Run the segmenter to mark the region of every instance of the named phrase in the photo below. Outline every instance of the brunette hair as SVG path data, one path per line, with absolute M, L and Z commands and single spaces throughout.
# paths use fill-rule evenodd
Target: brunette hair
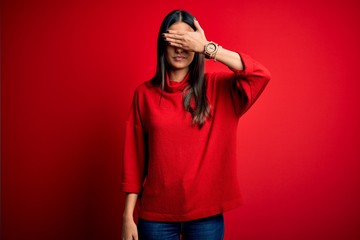
M 206 94 L 206 87 L 204 75 L 204 58 L 203 54 L 195 53 L 194 58 L 189 67 L 189 81 L 190 83 L 188 87 L 183 90 L 183 104 L 186 111 L 190 112 L 192 116 L 192 123 L 201 129 L 207 119 L 211 117 L 210 106 Z M 162 33 L 166 32 L 171 25 L 178 22 L 183 22 L 187 24 L 196 31 L 196 28 L 194 24 L 194 17 L 189 12 L 182 10 L 174 10 L 165 17 L 162 23 L 158 34 L 157 49 L 157 67 L 155 75 L 152 80 L 153 84 L 161 86 L 162 91 L 164 91 L 166 76 L 166 67 L 168 66 L 166 60 L 165 55 L 167 43 L 162 37 Z M 190 103 L 194 101 L 195 105 Z

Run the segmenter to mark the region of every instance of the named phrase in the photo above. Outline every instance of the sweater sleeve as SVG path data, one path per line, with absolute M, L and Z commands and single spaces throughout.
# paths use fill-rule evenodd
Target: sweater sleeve
M 239 117 L 247 111 L 251 107 L 261 94 L 271 78 L 270 73 L 266 68 L 246 54 L 240 53 L 240 55 L 244 68 L 243 70 L 230 69 L 236 74 L 233 80 L 232 96 L 234 105 L 236 112 Z
M 125 132 L 125 136 L 123 152 L 122 171 L 121 189 L 123 192 L 134 193 L 139 193 L 142 187 L 144 179 L 145 161 L 145 137 L 140 115 L 139 108 L 139 102 L 138 95 L 137 91 L 135 91 L 130 111 L 126 123 Z

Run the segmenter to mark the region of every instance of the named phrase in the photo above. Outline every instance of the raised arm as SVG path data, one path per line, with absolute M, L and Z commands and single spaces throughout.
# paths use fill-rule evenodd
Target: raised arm
M 193 20 L 196 28 L 196 31 L 191 32 L 187 31 L 170 30 L 166 33 L 163 34 L 164 39 L 172 46 L 181 48 L 187 51 L 191 51 L 199 53 L 204 53 L 204 47 L 210 42 L 206 38 L 204 31 L 197 20 Z M 230 68 L 238 70 L 243 70 L 244 68 L 239 53 L 226 49 L 222 47 L 219 47 L 216 53 L 216 60 L 224 64 Z

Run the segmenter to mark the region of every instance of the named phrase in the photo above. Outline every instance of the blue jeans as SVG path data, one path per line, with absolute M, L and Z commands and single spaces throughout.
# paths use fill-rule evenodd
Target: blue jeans
M 222 213 L 214 216 L 209 217 L 195 220 L 182 222 L 158 222 L 150 221 L 139 219 L 138 224 L 139 240 L 179 240 L 181 235 L 183 240 L 222 240 L 224 235 L 224 221 Z

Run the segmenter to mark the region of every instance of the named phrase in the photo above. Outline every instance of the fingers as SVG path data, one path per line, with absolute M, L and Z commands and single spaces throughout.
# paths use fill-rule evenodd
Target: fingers
M 181 43 L 183 38 L 177 35 L 171 34 L 163 34 L 163 39 L 168 42 L 171 43 Z
M 195 26 L 197 31 L 202 32 L 203 32 L 203 30 L 200 25 L 197 19 L 194 19 L 194 24 Z
M 180 48 L 185 49 L 186 49 L 188 48 L 180 43 L 172 42 L 168 41 L 168 44 L 171 46 Z
M 183 35 L 168 33 L 164 33 L 163 36 L 164 40 L 171 46 L 182 48 L 186 49 L 187 47 L 183 44 L 185 44 L 185 37 Z
M 167 33 L 163 33 L 163 37 L 166 39 L 168 38 L 172 39 L 176 39 L 180 40 L 183 39 L 183 34 L 179 34 Z
M 164 40 L 171 46 L 181 48 L 187 50 L 188 48 L 187 44 L 183 41 L 181 40 L 169 38 L 165 38 Z
M 167 33 L 173 34 L 177 34 L 182 35 L 186 34 L 188 31 L 176 30 L 167 30 Z
M 122 240 L 138 240 L 138 234 L 136 233 L 132 233 L 134 234 L 129 234 L 128 236 L 124 236 L 123 235 Z
M 202 44 L 204 36 L 203 32 L 195 31 L 182 31 L 170 30 L 165 33 L 162 33 L 163 38 L 170 46 L 182 48 L 182 49 L 192 51 L 199 51 L 200 47 L 199 46 L 200 43 L 201 47 L 202 48 L 203 48 L 203 44 Z

